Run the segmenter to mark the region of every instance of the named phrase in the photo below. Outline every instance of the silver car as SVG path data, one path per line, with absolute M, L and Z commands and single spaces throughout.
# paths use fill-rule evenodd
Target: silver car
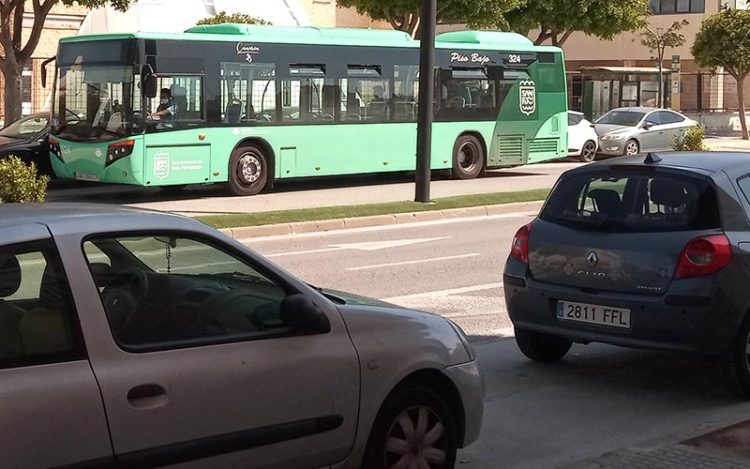
M 665 109 L 646 107 L 615 108 L 602 116 L 594 122 L 594 127 L 599 137 L 599 153 L 606 155 L 634 155 L 642 152 L 672 150 L 675 136 L 683 136 L 687 128 L 698 126 L 697 122 L 675 111 Z
M 483 412 L 483 379 L 473 351 L 461 329 L 444 318 L 346 294 L 329 292 L 307 285 L 238 242 L 196 221 L 161 213 L 83 205 L 44 205 L 34 206 L 0 205 L 0 391 L 3 401 L 0 429 L 3 467 L 150 467 L 170 465 L 186 467 L 370 467 L 453 467 L 457 450 L 478 438 Z

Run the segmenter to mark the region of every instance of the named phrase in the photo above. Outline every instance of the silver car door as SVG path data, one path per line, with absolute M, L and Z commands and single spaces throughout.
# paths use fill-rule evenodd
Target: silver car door
M 289 317 L 282 302 L 289 298 L 288 285 L 246 256 L 215 241 L 204 242 L 187 234 L 182 236 L 116 237 L 87 241 L 84 246 L 94 280 L 89 289 L 89 302 L 110 320 L 99 323 L 100 333 L 91 362 L 101 386 L 117 460 L 128 466 L 183 464 L 189 467 L 323 467 L 344 459 L 351 449 L 356 431 L 359 401 L 359 362 L 341 317 L 334 305 L 318 297 L 324 321 L 305 327 L 291 327 Z M 311 296 L 295 297 L 300 303 Z
M 656 150 L 661 148 L 662 141 L 661 140 L 663 133 L 660 134 L 660 122 L 658 119 L 658 112 L 652 112 L 645 117 L 639 134 L 640 142 L 640 150 L 644 152 Z M 643 128 L 643 124 L 648 125 L 648 128 Z
M 55 245 L 46 227 L 39 223 L 0 229 L 0 340 L 0 393 L 2 397 L 0 416 L 0 450 L 3 468 L 68 466 L 105 467 L 114 463 L 106 419 L 100 393 L 87 356 L 71 291 Z

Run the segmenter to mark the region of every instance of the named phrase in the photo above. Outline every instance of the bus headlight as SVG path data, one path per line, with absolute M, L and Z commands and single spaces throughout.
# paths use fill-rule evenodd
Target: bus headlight
M 114 143 L 109 145 L 107 151 L 107 156 L 105 166 L 106 167 L 114 163 L 120 159 L 131 155 L 133 151 L 135 140 L 127 140 L 122 142 Z

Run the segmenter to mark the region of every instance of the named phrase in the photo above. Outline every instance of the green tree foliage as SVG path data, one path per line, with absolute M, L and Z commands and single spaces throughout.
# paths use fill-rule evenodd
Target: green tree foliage
M 640 36 L 640 41 L 643 46 L 649 48 L 650 52 L 656 56 L 652 57 L 655 59 L 659 70 L 658 106 L 663 108 L 663 97 L 662 92 L 663 88 L 662 84 L 663 80 L 662 68 L 666 49 L 683 46 L 685 42 L 685 36 L 679 31 L 690 23 L 683 19 L 680 23 L 676 21 L 666 29 L 659 27 L 653 28 L 645 25 Z
M 524 0 L 437 0 L 437 18 L 439 22 L 458 23 L 466 23 L 473 28 L 484 28 L 507 29 L 508 25 L 503 14 L 520 6 Z M 418 37 L 419 29 L 421 0 L 338 0 L 338 6 L 353 7 L 361 14 L 365 14 L 376 20 L 388 21 L 394 29 L 405 31 L 414 37 Z
M 695 126 L 687 129 L 684 136 L 675 135 L 673 143 L 673 149 L 677 151 L 707 151 L 708 147 L 703 143 L 705 136 L 703 129 L 699 126 Z
M 739 114 L 743 139 L 748 140 L 748 132 L 745 113 L 744 96 L 744 82 L 750 71 L 750 11 L 731 9 L 711 16 L 705 19 L 692 47 L 692 53 L 696 62 L 699 66 L 709 68 L 714 71 L 721 67 L 737 80 L 737 92 L 739 108 Z
M 271 23 L 263 19 L 244 14 L 239 13 L 227 14 L 226 11 L 221 11 L 214 16 L 202 19 L 196 24 L 201 25 L 208 25 L 228 23 L 249 24 L 269 25 Z
M 37 169 L 34 163 L 27 165 L 18 157 L 12 156 L 8 158 L 0 160 L 0 203 L 27 203 L 44 202 L 46 195 L 46 191 L 49 180 L 48 176 L 38 176 Z
M 526 35 L 532 30 L 539 30 L 534 42 L 539 45 L 548 41 L 553 45 L 562 46 L 573 32 L 578 32 L 608 40 L 625 31 L 633 31 L 643 26 L 649 13 L 648 0 L 529 0 L 516 9 L 509 11 L 505 16 L 512 29 Z
M 111 5 L 121 11 L 127 9 L 131 0 L 0 0 L 0 58 L 0 70 L 5 80 L 5 123 L 17 120 L 21 115 L 21 75 L 23 70 L 28 64 L 39 42 L 46 19 L 55 4 L 71 5 L 75 3 L 90 8 Z M 23 19 L 29 6 L 33 15 L 33 23 Z M 31 29 L 27 36 L 24 32 L 24 26 Z

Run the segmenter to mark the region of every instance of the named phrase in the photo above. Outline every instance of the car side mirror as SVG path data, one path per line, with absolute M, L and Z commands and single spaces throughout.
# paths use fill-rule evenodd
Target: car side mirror
M 306 296 L 302 294 L 293 294 L 284 298 L 280 304 L 280 317 L 285 326 L 292 328 L 308 330 L 315 330 L 326 324 L 325 317 L 321 309 L 316 305 Z
M 641 126 L 642 129 L 644 130 L 648 130 L 652 127 L 651 125 L 647 123 L 643 123 Z

